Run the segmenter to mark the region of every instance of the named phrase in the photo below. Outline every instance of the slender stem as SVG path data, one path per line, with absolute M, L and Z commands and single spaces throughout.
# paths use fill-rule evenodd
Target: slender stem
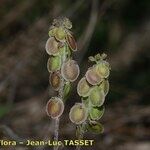
M 78 140 L 82 140 L 84 135 L 84 131 L 83 127 L 84 129 L 84 124 L 81 126 L 77 126 L 77 131 L 78 129 L 77 133 L 78 131 L 77 136 Z M 77 145 L 76 148 L 76 150 L 81 150 L 81 146 L 79 145 Z

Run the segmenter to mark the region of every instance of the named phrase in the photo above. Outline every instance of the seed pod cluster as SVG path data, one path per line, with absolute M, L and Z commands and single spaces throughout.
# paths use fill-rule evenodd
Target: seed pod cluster
M 48 33 L 49 37 L 46 43 L 45 47 L 46 51 L 49 56 L 49 58 L 47 62 L 47 67 L 48 71 L 50 74 L 49 78 L 49 82 L 53 90 L 57 91 L 59 96 L 57 97 L 53 97 L 48 101 L 46 109 L 48 116 L 55 118 L 60 117 L 64 109 L 64 101 L 65 97 L 69 94 L 71 83 L 75 81 L 78 77 L 80 72 L 79 67 L 75 60 L 73 60 L 71 56 L 73 51 L 77 51 L 77 45 L 73 35 L 71 31 L 69 30 L 72 28 L 72 24 L 68 18 L 61 18 L 57 19 L 54 19 L 52 25 L 51 25 Z
M 102 126 L 98 121 L 102 116 L 104 113 L 104 108 L 103 103 L 104 105 L 105 98 L 108 93 L 109 89 L 109 84 L 108 79 L 110 72 L 110 66 L 108 62 L 106 60 L 106 54 L 98 54 L 93 57 L 94 56 L 90 56 L 89 59 L 92 62 L 94 62 L 94 65 L 87 70 L 84 77 L 80 80 L 77 86 L 77 92 L 81 98 L 83 102 L 75 104 L 71 109 L 69 115 L 71 121 L 76 124 L 86 124 L 86 129 L 91 131 L 93 125 L 93 131 L 99 132 L 96 130 L 101 129 L 103 129 Z M 80 107 L 80 112 L 79 110 Z

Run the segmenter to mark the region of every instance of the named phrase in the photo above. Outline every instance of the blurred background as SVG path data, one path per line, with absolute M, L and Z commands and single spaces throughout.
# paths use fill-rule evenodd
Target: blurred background
M 107 96 L 105 104 L 106 110 L 101 122 L 105 128 L 105 132 L 101 135 L 86 134 L 84 139 L 94 139 L 95 143 L 93 147 L 84 147 L 81 149 L 90 150 L 150 150 L 150 59 L 150 0 L 84 0 L 18 0 L 0 0 L 0 91 L 0 139 L 24 140 L 27 139 L 49 139 L 53 138 L 53 121 L 46 116 L 45 109 L 45 105 L 51 95 L 55 95 L 54 91 L 49 86 L 49 74 L 46 67 L 48 56 L 45 51 L 45 44 L 48 37 L 48 33 L 49 27 L 52 22 L 53 18 L 60 16 L 66 16 L 73 22 L 73 31 L 78 44 L 78 52 L 74 53 L 74 57 L 78 62 L 81 69 L 81 74 L 78 80 L 83 76 L 88 66 L 92 65 L 88 62 L 88 56 L 104 52 L 108 54 L 108 60 L 111 64 L 110 87 L 110 91 Z M 75 125 L 70 122 L 68 118 L 68 114 L 69 110 L 74 103 L 80 100 L 75 89 L 73 90 L 67 102 L 65 111 L 61 119 L 60 126 L 60 140 L 64 139 L 75 138 Z M 38 149 L 43 149 L 36 147 L 29 148 L 22 146 L 1 148 L 0 149 L 15 150 Z M 75 149 L 75 147 L 65 147 L 64 150 Z M 75 87 L 79 81 L 75 81 L 74 86 Z M 49 148 L 44 147 L 44 149 L 53 149 Z

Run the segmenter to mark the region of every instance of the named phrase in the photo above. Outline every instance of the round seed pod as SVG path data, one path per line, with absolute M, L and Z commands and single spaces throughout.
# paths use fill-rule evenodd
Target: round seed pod
M 85 97 L 89 96 L 90 91 L 90 87 L 88 83 L 89 82 L 87 82 L 85 77 L 83 77 L 79 82 L 77 86 L 77 91 L 80 96 Z
M 73 36 L 73 34 L 72 36 L 69 32 L 66 37 L 67 42 L 69 46 L 72 51 L 77 51 L 77 44 L 75 38 Z
M 62 100 L 60 98 L 56 97 L 52 97 L 47 103 L 46 108 L 47 115 L 54 119 L 55 118 L 57 118 L 61 116 L 64 110 L 64 104 Z
M 59 70 L 61 66 L 61 57 L 59 56 L 51 56 L 48 60 L 47 64 L 47 68 L 49 72 L 51 72 Z
M 70 120 L 74 123 L 76 124 L 80 124 L 84 122 L 87 118 L 87 115 L 88 117 L 86 106 L 85 108 L 84 104 L 80 103 L 76 103 L 71 109 L 69 115 Z
M 58 41 L 63 42 L 61 41 L 65 41 L 66 33 L 63 27 L 58 27 L 55 32 L 55 37 Z
M 99 86 L 100 89 L 104 91 L 105 96 L 108 94 L 109 90 L 109 81 L 107 80 L 103 80 L 101 84 Z
M 55 35 L 56 31 L 57 28 L 53 26 L 53 27 L 50 28 L 48 35 L 51 37 Z
M 107 78 L 109 76 L 110 72 L 109 64 L 105 61 L 100 62 L 98 65 L 97 63 L 96 70 L 96 71 L 98 74 L 99 75 L 104 78 Z
M 58 71 L 54 71 L 56 72 L 52 72 L 50 75 L 49 80 L 50 84 L 55 91 L 58 91 L 60 89 L 61 83 L 61 79 L 60 72 Z
M 93 106 L 102 106 L 103 104 L 105 99 L 105 95 L 103 90 L 100 90 L 97 86 L 92 88 L 90 93 L 89 98 L 90 101 Z
M 79 76 L 79 72 L 80 72 L 78 64 L 77 65 L 76 61 L 72 60 L 68 60 L 68 61 L 63 63 L 61 69 L 61 73 L 63 77 L 66 81 L 74 82 L 78 77 Z
M 55 56 L 59 54 L 58 43 L 55 39 L 54 37 L 50 37 L 47 41 L 45 46 L 46 52 L 50 55 L 51 55 Z
M 104 107 L 93 107 L 91 108 L 89 114 L 90 112 L 90 118 L 93 120 L 98 120 L 103 116 L 105 108 L 104 110 Z
M 95 67 L 91 67 L 93 68 L 89 68 L 86 73 L 85 76 L 86 76 L 86 80 L 92 85 L 96 85 L 100 83 L 102 80 L 101 76 L 99 76 L 95 69 Z

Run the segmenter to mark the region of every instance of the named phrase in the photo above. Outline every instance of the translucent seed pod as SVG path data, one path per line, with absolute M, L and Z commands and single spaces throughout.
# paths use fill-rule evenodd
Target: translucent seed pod
M 55 56 L 59 54 L 58 43 L 55 39 L 54 37 L 51 37 L 47 40 L 45 48 L 47 53 L 50 55 L 51 55 Z
M 63 27 L 58 27 L 55 32 L 55 37 L 58 41 L 63 42 L 65 41 L 66 33 Z
M 98 74 L 99 75 L 104 78 L 107 78 L 109 76 L 110 72 L 110 68 L 107 62 L 105 61 L 100 62 L 98 65 L 97 63 L 96 70 L 96 71 Z
M 95 67 L 92 67 L 88 69 L 85 75 L 86 76 L 86 80 L 92 85 L 96 85 L 100 83 L 102 80 L 101 76 L 99 76 L 95 69 Z
M 61 67 L 61 57 L 59 56 L 51 56 L 48 60 L 47 64 L 47 68 L 49 72 L 51 72 L 59 70 Z
M 101 84 L 99 86 L 100 89 L 104 91 L 105 96 L 108 94 L 109 90 L 109 81 L 107 80 L 103 80 Z
M 68 61 L 63 63 L 61 69 L 61 73 L 63 77 L 66 81 L 74 82 L 78 77 L 79 76 L 79 72 L 80 72 L 78 64 L 77 65 L 76 61 L 72 60 L 68 60 Z
M 104 102 L 105 98 L 105 95 L 103 90 L 101 90 L 96 86 L 92 88 L 90 93 L 89 98 L 90 101 L 93 106 L 102 106 Z
M 67 42 L 69 46 L 72 51 L 77 51 L 77 44 L 74 37 L 73 38 L 73 34 L 72 36 L 68 31 L 66 38 Z
M 86 107 L 85 108 L 84 104 L 80 103 L 76 103 L 71 109 L 69 115 L 70 120 L 74 123 L 77 124 L 81 124 L 86 120 L 88 115 Z
M 89 114 L 90 112 L 90 118 L 93 120 L 98 120 L 103 116 L 104 112 L 104 110 L 105 110 L 103 106 L 101 107 L 93 107 L 91 108 Z
M 50 74 L 49 81 L 52 88 L 56 91 L 58 91 L 60 89 L 61 83 L 61 79 L 60 72 L 58 71 L 54 71 L 56 72 L 53 72 Z
M 64 110 L 64 104 L 62 100 L 58 97 L 53 97 L 47 102 L 46 109 L 47 115 L 54 119 L 60 117 L 62 114 Z
M 89 96 L 90 92 L 90 87 L 88 83 L 89 82 L 87 82 L 85 77 L 83 77 L 79 82 L 77 86 L 77 91 L 80 96 L 85 97 Z

